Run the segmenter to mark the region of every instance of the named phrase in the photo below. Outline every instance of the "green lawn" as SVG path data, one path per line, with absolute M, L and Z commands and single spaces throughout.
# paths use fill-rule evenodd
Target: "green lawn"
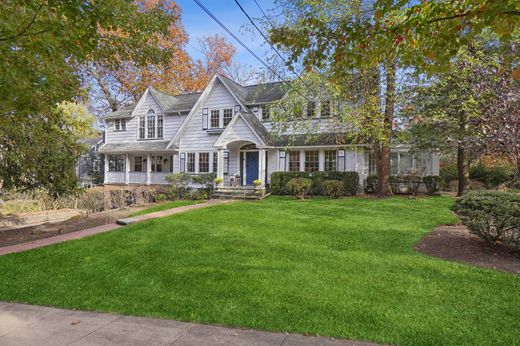
M 178 201 L 172 201 L 161 203 L 152 207 L 135 212 L 129 215 L 129 217 L 137 216 L 165 210 L 174 208 L 182 206 L 192 205 L 201 203 L 201 201 L 195 200 L 180 200 Z
M 414 244 L 436 225 L 456 222 L 449 209 L 453 201 L 446 197 L 412 199 L 396 197 L 382 200 L 354 198 L 333 201 L 326 199 L 300 201 L 279 197 L 271 197 L 257 202 L 241 202 L 202 209 L 132 225 L 92 237 L 26 252 L 0 257 L 0 300 L 14 301 L 87 310 L 106 311 L 280 331 L 305 333 L 404 345 L 515 345 L 520 343 L 520 276 L 432 258 L 412 251 Z

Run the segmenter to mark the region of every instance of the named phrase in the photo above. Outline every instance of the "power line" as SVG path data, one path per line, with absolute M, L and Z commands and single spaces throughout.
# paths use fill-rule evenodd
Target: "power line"
M 312 101 L 304 95 L 299 91 L 295 89 L 292 85 L 283 78 L 271 67 L 259 57 L 245 44 L 232 32 L 209 10 L 198 0 L 193 1 L 207 14 L 223 29 L 241 45 L 245 49 L 263 65 L 269 70 L 278 78 L 287 85 L 293 90 L 309 101 Z
M 249 15 L 241 5 L 239 1 L 238 0 L 234 0 L 240 9 L 263 38 L 265 41 L 280 58 L 284 62 L 286 66 L 289 66 L 289 64 L 285 58 L 282 55 L 274 46 L 270 41 L 264 34 Z M 290 71 L 306 86 L 306 87 L 310 89 L 310 86 L 302 79 L 300 75 L 293 70 Z M 264 13 L 263 10 L 262 13 Z
M 256 5 L 262 13 L 263 17 L 264 17 L 273 29 L 275 26 L 268 16 L 266 14 L 263 9 L 259 4 L 257 1 L 258 0 L 253 0 Z

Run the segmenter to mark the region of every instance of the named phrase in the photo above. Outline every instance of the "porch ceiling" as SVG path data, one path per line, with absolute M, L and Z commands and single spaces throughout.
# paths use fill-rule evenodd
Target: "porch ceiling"
M 173 148 L 165 149 L 170 141 L 140 141 L 138 142 L 116 143 L 106 143 L 100 148 L 99 152 L 104 153 L 118 153 L 141 152 L 173 152 L 178 151 Z

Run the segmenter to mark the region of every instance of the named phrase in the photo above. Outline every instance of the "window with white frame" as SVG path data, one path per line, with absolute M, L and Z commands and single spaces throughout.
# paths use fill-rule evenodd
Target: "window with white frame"
M 289 166 L 288 165 L 288 170 L 292 172 L 300 171 L 300 152 L 298 151 L 290 151 L 288 154 L 289 158 L 288 162 Z
M 218 152 L 214 152 L 213 155 L 213 171 L 215 174 L 218 170 Z
M 337 166 L 336 161 L 337 163 L 337 151 L 335 150 L 325 150 L 324 155 L 324 170 L 329 172 L 336 171 Z
M 319 152 L 317 151 L 305 151 L 305 172 L 306 172 L 310 173 L 319 171 Z
M 399 171 L 398 158 L 399 153 L 391 153 L 390 156 L 390 175 L 398 175 Z
M 376 167 L 376 163 L 375 156 L 373 153 L 369 153 L 368 158 L 369 171 L 369 175 L 377 175 Z
M 306 117 L 309 118 L 314 118 L 315 114 L 316 103 L 313 101 L 309 101 L 307 102 L 306 111 Z
M 163 170 L 163 157 L 161 156 L 151 156 L 151 171 L 154 172 L 162 172 Z
M 322 101 L 321 102 L 320 113 L 320 117 L 325 118 L 330 117 L 331 113 L 331 104 L 329 100 L 324 100 Z
M 163 124 L 164 120 L 163 119 L 163 115 L 157 115 L 157 138 L 163 138 Z
M 143 170 L 143 160 L 142 156 L 135 156 L 134 159 L 134 171 L 137 172 L 142 172 Z
M 210 128 L 219 128 L 220 126 L 220 111 L 218 110 L 211 110 L 210 117 Z
M 155 119 L 156 121 L 155 115 L 148 115 L 147 118 L 147 138 L 151 139 L 155 138 Z
M 126 131 L 126 119 L 115 119 L 115 131 Z
M 145 139 L 145 132 L 146 120 L 144 116 L 140 116 L 142 117 L 139 117 L 139 139 Z
M 209 171 L 209 152 L 200 152 L 199 155 L 199 173 L 208 173 Z
M 422 152 L 415 155 L 415 168 L 422 176 L 431 175 L 431 154 L 426 152 Z
M 270 105 L 265 105 L 263 106 L 262 107 L 262 120 L 270 120 L 271 115 L 270 112 Z
M 414 170 L 413 167 L 413 156 L 411 153 L 405 152 L 400 152 L 399 155 L 399 174 L 403 174 L 410 173 Z
M 187 153 L 186 166 L 186 172 L 191 173 L 195 173 L 195 153 Z
M 109 165 L 109 171 L 112 172 L 122 172 L 124 171 L 125 157 L 124 155 L 108 155 Z
M 233 109 L 224 109 L 223 112 L 223 126 L 225 127 L 229 124 L 232 119 L 233 115 Z

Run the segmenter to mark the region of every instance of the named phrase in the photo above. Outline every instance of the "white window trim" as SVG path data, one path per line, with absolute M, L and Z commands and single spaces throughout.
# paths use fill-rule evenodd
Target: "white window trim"
M 234 118 L 235 114 L 235 112 L 234 107 L 224 107 L 220 108 L 209 108 L 208 111 L 208 129 L 223 129 L 228 126 L 224 126 L 224 110 L 226 109 L 230 109 L 232 113 L 230 121 Z M 212 126 L 211 117 L 212 119 L 211 115 L 213 111 L 218 111 L 219 116 L 218 127 L 216 127 Z
M 160 112 L 156 112 L 153 108 L 149 108 L 147 112 L 138 116 L 137 133 L 137 140 L 141 141 L 148 140 L 160 140 L 164 139 L 165 127 L 165 122 L 166 118 L 164 114 Z M 148 135 L 148 117 L 152 117 L 150 116 L 154 116 L 154 125 L 155 123 L 154 137 L 150 138 Z M 139 134 L 140 130 L 140 118 L 144 116 L 144 138 L 140 138 Z M 158 136 L 158 117 L 162 115 L 162 132 L 163 132 L 161 137 Z M 152 109 L 154 112 L 150 114 L 148 112 Z

